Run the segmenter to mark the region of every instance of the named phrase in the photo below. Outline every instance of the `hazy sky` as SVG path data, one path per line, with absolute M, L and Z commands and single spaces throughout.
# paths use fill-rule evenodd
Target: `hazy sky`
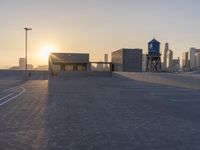
M 99 61 L 103 59 L 103 54 L 106 53 L 110 54 L 113 51 L 122 48 L 142 48 L 146 53 L 147 49 L 147 44 L 151 39 L 155 38 L 161 42 L 163 50 L 164 42 L 169 42 L 171 50 L 174 50 L 175 57 L 181 56 L 182 52 L 191 47 L 196 47 L 200 48 L 200 0 L 0 0 L 0 68 L 4 68 L 13 65 L 17 65 L 19 57 L 24 57 L 24 28 L 25 26 L 33 28 L 33 31 L 29 31 L 28 35 L 29 43 L 29 62 L 35 65 L 42 64 L 46 64 L 46 60 L 42 59 L 41 54 L 45 48 L 49 48 L 55 51 L 64 52 L 89 52 L 91 57 L 90 59 L 94 61 Z

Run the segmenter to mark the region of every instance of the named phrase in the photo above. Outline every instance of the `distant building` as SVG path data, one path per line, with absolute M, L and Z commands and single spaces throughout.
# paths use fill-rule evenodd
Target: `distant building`
M 33 69 L 37 70 L 48 70 L 48 65 L 38 65 L 39 66 Z
M 106 62 L 108 62 L 108 54 L 104 54 L 104 62 L 108 63 Z M 104 66 L 103 64 L 103 69 L 109 69 L 109 65 L 107 64 L 105 64 Z
M 166 71 L 167 65 L 167 53 L 169 50 L 169 44 L 167 43 L 165 43 L 165 47 L 163 57 L 163 65 L 162 70 L 165 71 Z
M 8 69 L 12 70 L 20 70 L 19 66 L 13 66 Z
M 21 69 L 25 69 L 26 65 L 26 59 L 24 58 L 19 58 L 19 68 Z
M 146 65 L 147 61 L 146 54 L 142 54 L 142 71 L 145 72 L 146 72 Z
M 184 52 L 182 56 L 182 67 L 183 71 L 188 71 L 190 67 L 189 55 L 188 52 Z
M 104 62 L 108 62 L 108 54 L 104 54 Z
M 197 52 L 195 55 L 195 63 L 196 61 L 195 67 L 198 68 L 200 67 L 200 52 Z
M 15 66 L 9 68 L 12 70 L 25 70 L 26 66 L 26 59 L 24 58 L 19 58 L 19 66 Z M 27 64 L 27 68 L 28 70 L 32 70 L 34 66 L 31 64 Z
M 196 48 L 190 48 L 189 51 L 188 56 L 189 54 L 188 58 L 190 62 L 190 69 L 194 69 L 195 67 L 195 56 Z
M 168 50 L 166 54 L 166 71 L 171 72 L 173 72 L 173 51 L 172 50 Z
M 113 69 L 114 71 L 131 72 L 142 72 L 142 49 L 124 49 L 126 48 L 122 49 L 112 52 L 112 62 L 114 67 Z
M 31 64 L 27 64 L 27 69 L 29 70 L 33 70 L 34 66 Z
M 196 66 L 197 62 L 195 61 L 198 61 L 198 58 L 196 58 L 196 54 L 200 52 L 200 49 L 192 48 L 190 48 L 189 51 L 188 55 L 190 55 L 188 57 L 190 64 L 189 68 L 193 70 L 194 69 L 198 66 Z
M 200 49 L 192 48 L 190 48 L 189 51 L 183 54 L 182 65 L 183 70 L 185 71 L 196 70 L 194 69 L 198 68 L 198 59 L 199 61 L 198 57 L 198 53 L 200 53 Z
M 176 59 L 173 59 L 173 72 L 177 72 L 180 71 L 180 58 Z
M 200 60 L 199 59 L 200 49 L 196 49 L 195 52 L 195 68 L 199 68 L 200 66 L 200 61 L 199 63 Z

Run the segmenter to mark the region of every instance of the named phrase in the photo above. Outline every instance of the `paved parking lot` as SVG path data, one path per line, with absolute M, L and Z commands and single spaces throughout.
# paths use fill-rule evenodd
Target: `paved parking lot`
M 102 78 L 87 77 L 83 78 L 76 78 L 62 79 L 54 78 L 50 80 L 32 80 L 22 84 L 18 87 L 24 88 L 26 91 L 14 99 L 5 104 L 0 107 L 0 150 L 25 150 L 29 149 L 50 150 L 131 150 L 135 149 L 140 150 L 200 150 L 200 97 L 200 91 L 169 86 L 164 86 L 142 82 L 132 80 L 118 77 L 108 78 Z M 0 94 L 1 98 L 9 94 L 10 90 L 5 92 L 1 86 Z

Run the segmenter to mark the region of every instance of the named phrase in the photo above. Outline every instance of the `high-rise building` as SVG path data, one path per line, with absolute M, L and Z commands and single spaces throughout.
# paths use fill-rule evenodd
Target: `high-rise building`
M 186 71 L 188 70 L 190 66 L 190 62 L 188 56 L 189 58 L 189 56 L 188 52 L 184 52 L 182 56 L 182 68 L 185 72 Z
M 171 72 L 173 72 L 173 51 L 172 50 L 168 50 L 166 54 L 166 71 Z
M 196 58 L 196 53 L 199 53 L 200 51 L 200 49 L 192 48 L 190 48 L 189 51 L 188 55 L 189 65 L 190 70 L 191 69 L 195 69 L 196 67 L 197 62 L 195 61 L 197 61 Z
M 194 69 L 195 67 L 195 56 L 196 48 L 190 48 L 189 51 L 188 56 L 189 54 L 188 58 L 190 62 L 190 69 Z
M 197 52 L 195 55 L 195 63 L 196 61 L 195 67 L 197 67 L 195 68 L 200 67 L 200 52 Z
M 163 58 L 163 69 L 162 67 L 163 71 L 166 71 L 167 65 L 167 53 L 169 50 L 169 44 L 167 43 L 165 43 L 165 46 Z
M 196 49 L 195 52 L 195 68 L 200 67 L 200 58 L 199 57 L 200 53 L 200 49 Z
M 180 58 L 178 56 L 178 59 L 173 59 L 173 72 L 178 72 L 180 69 Z

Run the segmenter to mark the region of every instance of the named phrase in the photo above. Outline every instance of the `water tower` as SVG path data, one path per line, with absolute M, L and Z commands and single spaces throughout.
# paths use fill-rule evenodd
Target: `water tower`
M 154 39 L 148 43 L 148 49 L 147 60 L 147 64 L 146 71 L 149 72 L 160 72 L 161 70 L 161 61 L 160 46 L 160 42 L 159 42 L 155 39 Z

